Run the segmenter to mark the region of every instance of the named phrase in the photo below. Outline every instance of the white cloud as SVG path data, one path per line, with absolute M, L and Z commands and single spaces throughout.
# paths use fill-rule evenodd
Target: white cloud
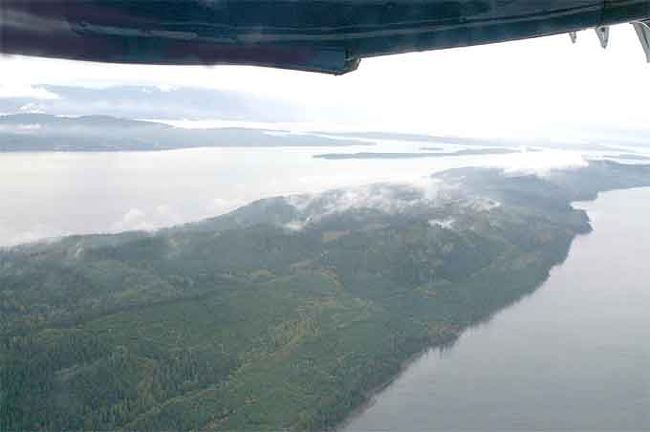
M 155 226 L 149 221 L 145 212 L 136 208 L 132 208 L 123 215 L 121 219 L 114 224 L 113 229 L 115 232 L 138 230 L 147 231 L 151 231 L 155 229 Z
M 117 221 L 113 223 L 110 230 L 111 232 L 136 231 L 153 231 L 160 228 L 171 226 L 187 222 L 188 218 L 187 215 L 183 215 L 172 206 L 168 204 L 160 204 L 147 211 L 139 208 L 131 208 L 120 217 Z M 203 217 L 213 216 L 210 214 Z
M 19 109 L 20 112 L 25 113 L 44 113 L 44 109 L 41 104 L 31 102 L 21 106 Z
M 16 231 L 0 226 L 0 249 L 4 247 L 9 247 L 21 244 L 39 241 L 53 240 L 66 235 L 70 235 L 70 232 L 52 227 L 44 224 L 35 224 L 28 230 L 20 231 Z
M 508 174 L 528 174 L 545 175 L 554 170 L 558 170 L 572 168 L 586 167 L 588 163 L 587 159 L 579 152 L 559 150 L 542 150 L 533 152 L 521 152 L 504 155 L 496 159 L 491 163 L 487 163 L 486 166 L 502 168 Z
M 322 193 L 310 195 L 293 195 L 285 198 L 286 202 L 295 208 L 299 214 L 299 218 L 285 225 L 288 230 L 299 230 L 312 223 L 316 223 L 329 216 L 353 210 L 375 210 L 388 214 L 398 214 L 419 205 L 430 205 L 440 198 L 441 183 L 433 178 L 428 183 L 421 182 L 405 184 L 401 183 L 383 184 L 374 184 L 333 190 Z
M 454 218 L 446 218 L 444 219 L 430 219 L 428 222 L 430 226 L 435 227 L 439 227 L 445 229 L 452 229 L 455 223 L 456 222 Z
M 5 83 L 0 83 L 0 98 L 29 98 L 45 100 L 51 100 L 60 98 L 57 94 L 40 87 L 31 85 L 31 84 L 18 81 L 13 83 L 10 75 Z M 0 60 L 0 65 L 4 66 L 3 60 Z M 4 75 L 2 79 L 6 79 Z
M 217 215 L 225 213 L 235 209 L 247 203 L 246 201 L 239 199 L 233 199 L 215 198 L 211 201 L 210 201 L 206 207 L 207 212 L 211 215 Z

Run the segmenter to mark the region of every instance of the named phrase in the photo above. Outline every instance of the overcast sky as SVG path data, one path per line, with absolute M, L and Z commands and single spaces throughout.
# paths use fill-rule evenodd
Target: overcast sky
M 330 124 L 357 129 L 398 130 L 447 134 L 504 136 L 569 137 L 587 140 L 609 135 L 643 137 L 650 133 L 650 110 L 648 104 L 650 93 L 650 70 L 632 27 L 625 25 L 612 28 L 610 49 L 603 52 L 593 31 L 580 32 L 577 45 L 572 45 L 567 35 L 485 46 L 383 57 L 363 60 L 358 70 L 342 77 L 251 67 L 182 67 L 115 65 L 17 57 L 0 57 L 0 97 L 22 96 L 53 97 L 37 86 L 44 84 L 102 86 L 133 84 L 155 85 L 163 88 L 185 86 L 225 89 L 266 96 L 296 104 L 304 111 L 306 119 L 315 124 Z

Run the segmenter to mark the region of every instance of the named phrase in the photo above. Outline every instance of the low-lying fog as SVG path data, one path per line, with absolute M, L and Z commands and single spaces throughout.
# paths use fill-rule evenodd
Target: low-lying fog
M 514 148 L 512 154 L 491 154 L 433 158 L 409 158 L 325 160 L 313 156 L 326 153 L 372 153 L 421 152 L 428 146 L 447 152 L 462 150 L 463 146 L 434 142 L 365 139 L 362 145 L 341 147 L 201 148 L 165 151 L 135 152 L 56 152 L 0 153 L 0 245 L 6 246 L 70 234 L 118 232 L 128 230 L 149 230 L 217 215 L 263 197 L 301 193 L 313 193 L 335 188 L 381 182 L 418 182 L 434 172 L 461 166 L 499 166 L 512 171 L 543 172 L 549 169 L 584 165 L 587 157 L 605 155 L 604 151 L 572 151 L 552 149 L 536 151 L 522 147 Z

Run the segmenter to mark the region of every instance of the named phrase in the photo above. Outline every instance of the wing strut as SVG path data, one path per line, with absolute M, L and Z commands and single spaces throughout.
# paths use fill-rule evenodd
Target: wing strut
M 634 27 L 638 36 L 645 53 L 646 57 L 648 63 L 650 63 L 650 19 L 645 21 L 633 22 L 632 24 Z
M 607 26 L 600 26 L 595 28 L 596 33 L 600 41 L 600 43 L 603 49 L 606 49 L 608 45 L 609 41 L 609 27 Z

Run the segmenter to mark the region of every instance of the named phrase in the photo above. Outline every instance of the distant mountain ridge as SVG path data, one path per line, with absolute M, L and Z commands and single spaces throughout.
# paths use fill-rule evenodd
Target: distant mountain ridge
M 176 120 L 181 119 L 205 119 L 244 120 L 261 122 L 294 121 L 301 120 L 301 110 L 297 107 L 282 101 L 242 92 L 191 87 L 163 88 L 152 86 L 114 86 L 98 88 L 76 86 L 42 85 L 37 87 L 52 96 L 48 98 L 34 98 L 24 97 L 0 98 L 0 112 L 17 112 L 22 109 L 35 109 L 52 115 L 83 115 L 90 113 L 131 118 L 150 118 Z
M 17 114 L 0 115 L 0 125 L 9 125 L 13 126 L 26 125 L 38 125 L 51 127 L 58 126 L 68 126 L 73 127 L 77 126 L 96 127 L 100 127 L 104 126 L 109 127 L 146 127 L 171 128 L 171 126 L 161 123 L 123 118 L 105 115 L 64 116 L 59 116 L 41 113 L 15 113 Z
M 337 139 L 314 135 L 284 134 L 264 129 L 234 128 L 187 129 L 151 121 L 135 120 L 103 115 L 96 115 L 73 117 L 34 113 L 22 113 L 0 116 L 0 151 L 101 151 L 158 150 L 200 147 L 307 146 L 325 146 L 370 145 L 370 143 L 349 139 Z
M 466 149 L 448 152 L 438 151 L 439 149 L 428 147 L 422 149 L 422 152 L 396 153 L 377 153 L 369 152 L 347 153 L 338 153 L 318 154 L 312 157 L 317 158 L 331 160 L 368 159 L 403 159 L 426 158 L 456 157 L 459 156 L 478 156 L 501 155 L 517 153 L 518 149 L 498 148 L 472 149 Z

